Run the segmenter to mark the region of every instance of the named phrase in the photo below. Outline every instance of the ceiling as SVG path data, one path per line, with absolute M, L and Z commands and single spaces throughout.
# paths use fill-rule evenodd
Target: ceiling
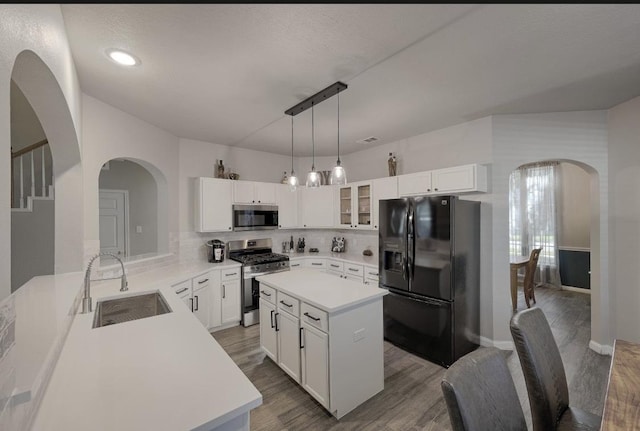
M 289 155 L 291 150 L 291 118 L 283 111 L 337 81 L 345 82 L 349 88 L 340 94 L 340 131 L 341 153 L 345 154 L 493 114 L 607 109 L 640 94 L 640 5 L 552 4 L 540 5 L 354 4 L 63 4 L 62 10 L 82 89 L 86 93 L 180 137 Z M 336 95 L 315 107 L 315 152 L 317 156 L 337 154 L 337 99 Z M 311 155 L 311 109 L 293 117 L 295 134 L 294 146 L 296 156 Z M 142 65 L 126 69 L 109 61 L 104 53 L 107 48 L 122 48 L 140 57 Z M 355 142 L 373 136 L 379 139 L 371 145 Z

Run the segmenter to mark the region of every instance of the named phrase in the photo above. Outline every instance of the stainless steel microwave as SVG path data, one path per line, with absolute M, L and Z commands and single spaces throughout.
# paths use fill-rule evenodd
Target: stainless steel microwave
M 233 231 L 244 231 L 278 229 L 278 207 L 273 205 L 233 205 Z

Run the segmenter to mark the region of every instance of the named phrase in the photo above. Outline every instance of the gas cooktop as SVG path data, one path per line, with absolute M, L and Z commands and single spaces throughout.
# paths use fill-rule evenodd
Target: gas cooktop
M 256 265 L 267 263 L 276 262 L 289 261 L 289 256 L 281 254 L 270 252 L 265 253 L 249 254 L 234 254 L 230 256 L 231 259 L 240 262 L 245 266 Z

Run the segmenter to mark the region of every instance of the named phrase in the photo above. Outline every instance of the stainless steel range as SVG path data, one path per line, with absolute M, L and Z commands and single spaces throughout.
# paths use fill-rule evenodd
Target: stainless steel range
M 242 325 L 246 327 L 259 323 L 259 284 L 255 279 L 255 277 L 266 274 L 290 270 L 289 261 L 289 256 L 272 252 L 272 239 L 267 239 L 241 240 L 227 242 L 228 257 L 242 264 L 241 270 L 242 274 L 241 295 Z

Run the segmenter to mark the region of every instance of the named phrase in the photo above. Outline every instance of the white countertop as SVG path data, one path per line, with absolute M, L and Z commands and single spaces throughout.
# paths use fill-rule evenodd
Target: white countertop
M 261 394 L 172 290 L 170 285 L 208 270 L 241 266 L 235 261 L 226 261 L 220 264 L 202 263 L 186 265 L 173 265 L 129 277 L 129 292 L 119 292 L 119 280 L 92 282 L 91 289 L 94 305 L 97 299 L 160 290 L 171 309 L 171 313 L 103 327 L 92 329 L 93 313 L 77 315 L 73 322 L 35 421 L 34 430 L 173 430 L 211 429 L 263 403 Z
M 370 256 L 365 256 L 361 253 L 343 252 L 345 253 L 327 252 L 322 252 L 312 253 L 307 250 L 303 253 L 299 253 L 295 252 L 291 253 L 283 253 L 290 257 L 290 259 L 303 258 L 333 258 L 356 264 L 366 265 L 366 266 L 378 268 L 378 258 L 376 255 Z
M 259 276 L 256 280 L 304 301 L 331 314 L 345 310 L 388 294 L 387 290 L 338 277 L 309 268 L 303 268 L 298 270 L 281 272 Z

